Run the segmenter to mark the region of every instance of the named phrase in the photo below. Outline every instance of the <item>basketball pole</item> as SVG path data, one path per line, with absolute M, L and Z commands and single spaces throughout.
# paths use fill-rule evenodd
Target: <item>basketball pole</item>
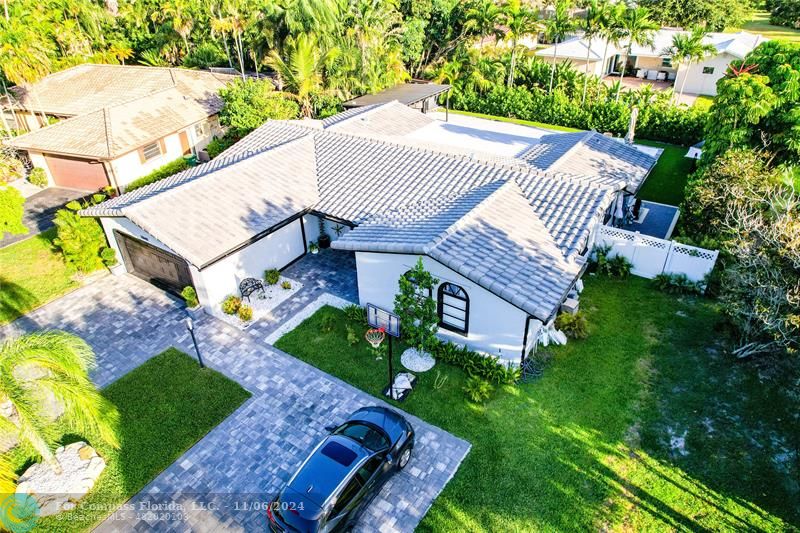
M 388 360 L 389 382 L 389 397 L 394 400 L 396 400 L 395 395 L 393 388 L 393 366 L 392 335 L 387 335 L 389 339 L 388 346 Z

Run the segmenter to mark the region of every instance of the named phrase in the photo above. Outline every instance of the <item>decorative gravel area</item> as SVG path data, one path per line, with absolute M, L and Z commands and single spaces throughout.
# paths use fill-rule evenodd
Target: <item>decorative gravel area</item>
M 295 328 L 322 307 L 328 305 L 341 309 L 354 303 L 329 293 L 324 293 L 315 300 L 299 311 L 269 335 L 265 338 L 264 342 L 271 345 L 273 344 L 284 335 Z
M 401 356 L 401 364 L 408 369 L 415 372 L 424 372 L 430 370 L 435 364 L 435 360 L 433 356 L 426 352 L 419 353 L 415 348 L 407 348 Z
M 251 306 L 253 310 L 253 319 L 248 322 L 243 322 L 235 315 L 228 315 L 222 312 L 219 305 L 211 310 L 211 315 L 241 330 L 244 330 L 259 320 L 264 318 L 268 318 L 272 316 L 272 310 L 291 297 L 303 288 L 303 284 L 287 277 L 281 276 L 278 282 L 274 285 L 265 285 L 264 293 L 257 291 L 250 295 L 249 301 L 244 298 L 242 304 Z M 283 282 L 288 282 L 292 285 L 290 289 L 285 289 L 281 286 Z

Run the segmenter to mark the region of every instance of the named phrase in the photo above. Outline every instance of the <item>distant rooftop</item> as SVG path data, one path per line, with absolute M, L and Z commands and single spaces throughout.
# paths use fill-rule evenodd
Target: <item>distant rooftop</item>
M 427 99 L 449 91 L 451 85 L 427 83 L 412 83 L 399 84 L 374 94 L 365 95 L 348 101 L 343 104 L 345 108 L 351 108 L 388 103 L 396 100 L 401 103 L 410 106 Z

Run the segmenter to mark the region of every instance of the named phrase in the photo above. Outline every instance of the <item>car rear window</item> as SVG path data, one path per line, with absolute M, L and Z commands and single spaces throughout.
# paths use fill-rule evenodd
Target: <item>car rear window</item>
M 351 465 L 357 456 L 355 452 L 334 441 L 330 441 L 322 448 L 321 453 L 326 456 L 332 459 L 343 466 L 348 467 Z

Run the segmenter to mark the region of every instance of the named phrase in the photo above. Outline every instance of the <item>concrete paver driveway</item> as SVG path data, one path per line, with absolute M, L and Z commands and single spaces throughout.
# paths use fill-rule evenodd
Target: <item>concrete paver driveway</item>
M 325 433 L 325 426 L 342 422 L 349 413 L 363 406 L 383 402 L 259 341 L 256 337 L 207 316 L 197 323 L 198 340 L 207 365 L 234 379 L 254 394 L 247 402 L 135 496 L 128 504 L 99 526 L 98 531 L 265 531 L 266 525 L 265 506 Z M 108 277 L 50 304 L 0 331 L 4 334 L 45 327 L 62 328 L 79 334 L 95 347 L 99 366 L 93 377 L 98 384 L 105 385 L 172 344 L 191 354 L 191 342 L 184 328 L 182 306 L 160 291 L 134 277 Z M 405 470 L 390 479 L 366 511 L 356 529 L 362 531 L 412 531 L 468 453 L 470 444 L 407 414 L 417 433 L 414 455 Z

